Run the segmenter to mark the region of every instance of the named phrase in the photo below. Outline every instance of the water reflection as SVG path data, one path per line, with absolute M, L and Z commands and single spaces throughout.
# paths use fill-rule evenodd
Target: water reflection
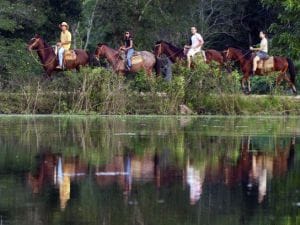
M 239 155 L 236 163 L 232 163 L 223 153 L 214 161 L 210 160 L 215 156 L 208 153 L 202 163 L 198 164 L 189 154 L 183 161 L 183 165 L 174 164 L 166 155 L 171 153 L 165 151 L 161 153 L 156 152 L 137 155 L 125 149 L 123 154 L 118 154 L 114 156 L 106 163 L 99 165 L 91 165 L 77 156 L 73 157 L 64 156 L 49 152 L 38 155 L 37 160 L 37 170 L 28 174 L 28 182 L 34 194 L 41 193 L 46 185 L 54 185 L 59 191 L 60 208 L 65 209 L 70 196 L 72 183 L 82 180 L 87 176 L 91 176 L 100 188 L 109 188 L 115 184 L 119 186 L 123 192 L 124 198 L 128 203 L 128 198 L 132 193 L 132 189 L 133 183 L 153 183 L 158 190 L 164 186 L 168 186 L 171 182 L 183 181 L 183 187 L 188 187 L 190 204 L 194 205 L 200 200 L 203 190 L 204 184 L 223 183 L 230 188 L 240 185 L 244 185 L 247 195 L 254 195 L 258 192 L 257 202 L 262 203 L 267 194 L 268 183 L 275 176 L 285 176 L 294 159 L 296 138 L 294 137 L 283 147 L 276 145 L 271 152 L 265 152 L 262 150 L 251 149 L 251 136 L 247 136 L 242 138 L 240 145 Z M 254 142 L 256 138 L 252 138 Z
M 29 224 L 37 224 L 31 216 L 35 218 L 48 218 L 44 221 L 39 219 L 39 224 L 176 224 L 273 224 L 274 218 L 283 216 L 296 224 L 299 210 L 296 206 L 300 200 L 299 168 L 300 164 L 298 127 L 300 120 L 259 120 L 254 126 L 252 121 L 239 119 L 193 118 L 132 119 L 101 118 L 88 120 L 41 119 L 13 121 L 0 121 L 0 142 L 2 146 L 0 153 L 0 192 L 7 196 L 0 201 L 0 213 L 3 223 L 17 223 L 20 217 Z M 13 213 L 20 212 L 19 207 L 25 212 L 21 216 Z M 270 216 L 262 217 L 262 212 Z M 287 224 L 283 220 L 277 224 Z

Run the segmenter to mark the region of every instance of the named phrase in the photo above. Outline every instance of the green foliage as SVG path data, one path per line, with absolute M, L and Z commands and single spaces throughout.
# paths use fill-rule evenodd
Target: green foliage
M 293 58 L 296 59 L 300 56 L 300 24 L 299 19 L 300 9 L 300 5 L 299 1 L 295 0 L 284 0 L 280 1 L 276 0 L 261 0 L 265 5 L 271 9 L 278 11 L 278 21 L 273 22 L 269 29 L 273 34 L 272 46 L 274 49 L 274 53 L 280 53 Z

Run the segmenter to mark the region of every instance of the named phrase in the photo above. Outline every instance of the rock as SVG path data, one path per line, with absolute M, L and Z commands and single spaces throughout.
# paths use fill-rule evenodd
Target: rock
M 179 104 L 180 114 L 183 115 L 190 115 L 194 114 L 192 110 L 187 106 L 183 104 L 181 104 L 180 106 Z

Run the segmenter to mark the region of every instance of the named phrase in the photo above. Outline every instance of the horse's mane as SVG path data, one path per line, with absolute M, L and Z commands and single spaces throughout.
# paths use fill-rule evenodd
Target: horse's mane
M 237 50 L 242 54 L 245 59 L 250 60 L 252 56 L 252 52 L 250 50 L 246 50 L 242 48 L 238 47 L 234 46 L 236 47 L 229 47 L 236 50 Z
M 101 42 L 96 45 L 100 47 L 103 46 L 108 46 L 108 44 L 106 43 Z
M 173 45 L 173 44 L 166 41 L 160 40 L 161 41 L 157 41 L 156 44 L 156 45 L 164 43 L 167 44 L 172 51 L 177 52 L 182 50 L 183 52 L 183 49 L 181 48 L 179 48 Z

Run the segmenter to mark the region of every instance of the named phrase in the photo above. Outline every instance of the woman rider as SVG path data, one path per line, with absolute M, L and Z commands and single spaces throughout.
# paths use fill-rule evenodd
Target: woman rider
M 261 38 L 260 46 L 261 47 L 257 48 L 250 47 L 251 52 L 252 51 L 257 51 L 256 54 L 256 55 L 253 60 L 253 68 L 252 75 L 254 75 L 256 71 L 259 60 L 264 60 L 268 59 L 268 41 L 266 37 L 266 32 L 262 31 L 261 31 L 259 35 L 260 39 Z
M 126 54 L 127 65 L 126 65 L 127 67 L 128 72 L 131 69 L 132 65 L 131 59 L 134 53 L 133 43 L 133 39 L 129 31 L 126 31 L 124 37 L 123 42 L 124 40 L 124 46 L 121 47 L 120 50 L 124 50 Z

